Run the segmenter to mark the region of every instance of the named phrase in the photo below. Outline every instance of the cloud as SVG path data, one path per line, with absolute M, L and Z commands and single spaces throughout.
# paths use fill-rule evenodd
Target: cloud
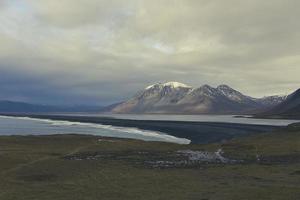
M 87 1 L 81 0 L 76 1 L 70 0 L 51 0 L 41 1 L 33 0 L 29 0 L 31 6 L 38 18 L 50 25 L 71 28 L 75 26 L 83 26 L 92 24 L 103 23 L 110 25 L 115 23 L 130 14 L 131 2 L 120 0 L 113 0 L 109 1 L 105 0 L 91 0 Z
M 287 93 L 299 87 L 298 75 L 300 71 L 300 28 L 297 21 L 300 16 L 298 10 L 300 2 L 295 0 L 278 0 L 270 1 L 248 0 L 244 1 L 232 0 L 225 1 L 215 0 L 190 0 L 182 1 L 174 0 L 154 1 L 142 0 L 93 0 L 87 1 L 79 0 L 75 2 L 70 0 L 30 0 L 25 2 L 15 0 L 13 1 L 0 1 L 0 69 L 5 70 L 15 82 L 25 75 L 24 81 L 29 83 L 22 86 L 26 92 L 19 93 L 15 90 L 5 90 L 7 97 L 18 96 L 29 101 L 45 101 L 46 92 L 37 92 L 30 80 L 38 80 L 39 85 L 57 97 L 47 98 L 47 102 L 57 103 L 56 98 L 77 98 L 76 102 L 115 102 L 131 96 L 138 90 L 153 82 L 175 80 L 196 86 L 207 83 L 214 85 L 226 83 L 249 95 L 260 96 L 276 93 Z M 2 88 L 22 87 L 13 83 L 13 81 L 2 81 Z M 35 95 L 31 95 L 30 91 L 35 91 Z M 1 79 L 5 74 L 0 74 Z M 65 91 L 57 93 L 53 91 Z

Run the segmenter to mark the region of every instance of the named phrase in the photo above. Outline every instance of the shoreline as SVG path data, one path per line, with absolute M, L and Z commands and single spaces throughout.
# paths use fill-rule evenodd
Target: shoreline
M 277 120 L 300 120 L 300 117 L 298 116 L 292 116 L 286 115 L 288 116 L 280 115 L 272 115 L 268 116 L 258 115 L 251 115 L 247 116 L 243 115 L 237 115 L 233 117 L 236 118 L 242 118 L 257 119 L 267 119 L 274 120 L 272 119 Z
M 180 138 L 185 138 L 191 141 L 191 144 L 206 144 L 210 143 L 221 142 L 225 140 L 229 140 L 233 138 L 252 135 L 271 131 L 282 128 L 283 126 L 258 125 L 244 124 L 231 123 L 217 122 L 200 122 L 170 121 L 148 120 L 142 120 L 120 119 L 106 117 L 86 116 L 46 115 L 34 114 L 3 114 L 3 116 L 18 117 L 26 117 L 39 119 L 58 120 L 74 122 L 87 123 L 92 123 L 96 124 L 109 125 L 118 127 L 133 128 L 137 128 L 143 130 L 160 132 L 166 134 Z

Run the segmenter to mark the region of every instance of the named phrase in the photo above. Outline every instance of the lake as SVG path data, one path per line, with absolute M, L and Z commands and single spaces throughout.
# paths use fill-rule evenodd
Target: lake
M 285 126 L 292 123 L 299 122 L 299 120 L 262 119 L 244 118 L 237 118 L 231 115 L 113 115 L 77 114 L 65 115 L 51 115 L 40 117 L 44 119 L 30 118 L 25 116 L 15 117 L 0 116 L 0 135 L 38 135 L 61 134 L 87 134 L 100 136 L 137 139 L 148 141 L 157 141 L 170 142 L 182 144 L 187 144 L 191 142 L 200 143 L 213 142 L 225 139 L 229 139 L 233 137 L 268 131 L 272 130 L 274 126 Z
M 235 115 L 170 115 L 148 114 L 112 114 L 69 114 L 72 116 L 76 116 L 99 117 L 109 117 L 119 119 L 143 120 L 148 120 L 171 121 L 175 121 L 198 122 L 218 122 L 231 123 L 246 124 L 261 125 L 282 126 L 286 126 L 292 123 L 300 122 L 300 120 L 277 119 L 262 119 L 250 118 L 250 116 L 239 117 L 235 117 Z
M 134 128 L 116 127 L 108 125 L 75 122 L 61 121 L 42 119 L 36 119 L 25 117 L 14 117 L 0 116 L 0 135 L 39 135 L 62 134 L 87 134 L 101 136 L 122 138 L 126 138 L 137 139 L 147 141 L 157 141 L 170 142 L 182 144 L 186 144 L 190 143 L 190 140 L 176 137 L 165 134 L 155 131 L 150 131 L 142 130 Z

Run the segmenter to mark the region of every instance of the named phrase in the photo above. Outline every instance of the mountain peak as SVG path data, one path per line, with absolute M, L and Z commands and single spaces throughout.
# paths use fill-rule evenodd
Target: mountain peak
M 206 85 L 202 85 L 199 89 L 209 91 L 215 90 L 215 88 L 214 88 L 209 85 L 205 84 Z
M 226 90 L 233 90 L 231 87 L 225 84 L 221 84 L 223 85 L 219 85 L 217 88 L 217 89 Z
M 182 83 L 173 81 L 172 82 L 160 83 L 151 85 L 145 88 L 148 89 L 152 88 L 156 86 L 166 87 L 179 88 L 192 88 L 192 87 Z
M 213 96 L 217 95 L 217 90 L 214 88 L 206 84 L 204 85 L 203 85 L 194 91 L 200 92 L 201 94 L 205 94 L 207 97 L 207 95 L 209 96 Z
M 210 85 L 206 84 L 205 84 L 200 87 L 201 88 L 212 88 Z
M 195 114 L 233 114 L 248 113 L 258 109 L 264 109 L 277 104 L 283 101 L 283 98 L 272 98 L 256 99 L 245 95 L 227 85 L 222 84 L 215 88 L 208 85 L 203 85 L 197 88 L 193 88 L 183 83 L 172 81 L 173 82 L 157 83 L 149 86 L 127 101 L 113 108 L 111 112 L 118 113 L 156 113 Z M 294 97 L 298 96 L 299 91 L 297 91 L 294 96 Z

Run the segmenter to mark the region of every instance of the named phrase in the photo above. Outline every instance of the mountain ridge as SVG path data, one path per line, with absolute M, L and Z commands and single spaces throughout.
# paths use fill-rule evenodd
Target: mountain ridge
M 300 119 L 300 89 L 299 89 L 294 92 L 286 97 L 285 101 L 282 102 L 275 106 L 264 112 L 259 113 L 254 116 L 258 117 L 262 117 L 267 118 L 265 117 L 274 118 L 291 118 Z
M 223 84 L 216 87 L 212 87 L 206 84 L 196 88 L 194 88 L 185 84 L 177 82 L 167 82 L 165 83 L 159 83 L 151 85 L 136 94 L 135 96 L 111 109 L 112 113 L 126 114 L 129 113 L 141 114 L 146 113 L 153 114 L 157 113 L 164 114 L 244 114 L 248 114 L 258 109 L 265 109 L 278 103 L 282 102 L 284 98 L 280 96 L 275 96 L 266 99 L 254 98 L 243 94 L 227 85 Z

